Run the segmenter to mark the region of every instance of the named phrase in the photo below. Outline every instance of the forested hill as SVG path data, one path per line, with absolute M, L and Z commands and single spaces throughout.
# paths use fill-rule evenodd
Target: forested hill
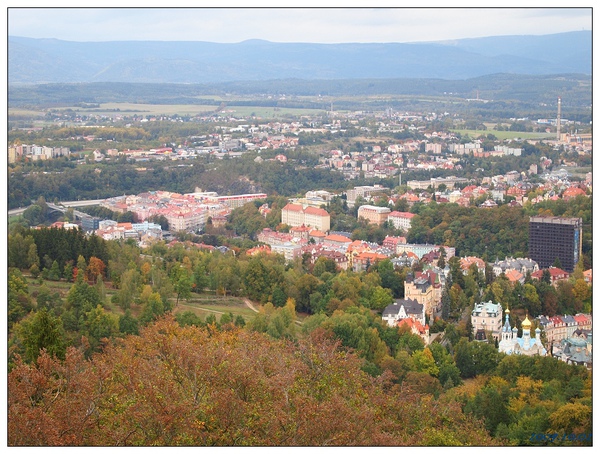
M 494 74 L 463 80 L 421 79 L 416 78 L 323 80 L 290 79 L 193 84 L 128 83 L 123 82 L 57 83 L 30 85 L 10 85 L 8 91 L 9 106 L 53 106 L 86 103 L 126 102 L 156 104 L 202 104 L 219 106 L 225 96 L 230 104 L 281 107 L 309 108 L 328 110 L 334 96 L 336 109 L 360 110 L 365 109 L 383 109 L 400 103 L 404 109 L 430 108 L 431 100 L 418 101 L 417 97 L 422 96 L 433 98 L 448 109 L 455 109 L 461 104 L 469 104 L 483 110 L 512 108 L 507 103 L 516 103 L 529 114 L 554 115 L 557 96 L 563 97 L 563 111 L 571 120 L 583 109 L 589 110 L 591 105 L 591 76 L 579 74 L 536 75 Z M 477 98 L 494 102 L 469 103 L 468 99 Z
M 8 49 L 9 83 L 133 82 L 154 83 L 197 83 L 294 78 L 304 79 L 417 78 L 463 79 L 498 73 L 525 74 L 533 75 L 571 73 L 591 74 L 591 30 L 540 36 L 506 36 L 427 43 L 354 43 L 332 44 L 298 43 L 277 43 L 259 40 L 251 40 L 233 44 L 202 42 L 117 41 L 109 42 L 77 42 L 9 36 Z

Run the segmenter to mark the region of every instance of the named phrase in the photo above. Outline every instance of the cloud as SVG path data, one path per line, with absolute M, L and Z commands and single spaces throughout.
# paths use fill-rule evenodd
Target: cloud
M 328 43 L 351 42 L 401 42 L 430 41 L 499 35 L 526 34 L 547 34 L 584 29 L 591 30 L 591 8 L 342 8 L 67 8 L 10 8 L 8 14 L 8 35 L 41 38 L 54 38 L 73 41 L 101 41 L 134 40 L 237 42 L 249 39 L 262 39 L 278 42 L 311 42 Z

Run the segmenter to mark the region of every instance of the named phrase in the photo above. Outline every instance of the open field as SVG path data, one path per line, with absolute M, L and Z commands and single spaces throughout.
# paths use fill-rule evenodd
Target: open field
M 317 115 L 322 114 L 326 111 L 319 109 L 298 108 L 276 107 L 250 106 L 238 106 L 232 105 L 227 107 L 221 112 L 226 113 L 230 113 L 235 116 L 242 116 L 246 117 L 250 116 L 254 116 L 262 118 L 276 118 L 290 116 Z
M 193 116 L 217 111 L 221 106 L 214 105 L 170 104 L 147 104 L 125 103 L 104 103 L 97 107 L 66 106 L 52 109 L 54 111 L 70 111 L 85 115 L 93 114 L 113 117 L 123 115 L 132 115 L 136 114 L 145 116 L 154 115 L 188 115 Z M 274 118 L 290 116 L 314 115 L 324 113 L 324 109 L 253 106 L 226 105 L 220 109 L 220 113 L 247 117 L 252 115 L 263 118 Z M 46 112 L 26 109 L 9 109 L 9 117 L 43 118 Z
M 552 139 L 556 137 L 555 133 L 524 132 L 510 131 L 498 131 L 489 129 L 487 130 L 474 130 L 452 129 L 451 131 L 475 138 L 484 135 L 492 134 L 499 139 L 503 140 L 508 139 Z
M 219 321 L 221 315 L 231 312 L 233 316 L 242 315 L 247 322 L 253 318 L 256 313 L 246 306 L 242 298 L 229 297 L 223 298 L 210 296 L 208 297 L 203 296 L 199 297 L 194 297 L 187 301 L 180 301 L 173 311 L 174 314 L 187 311 L 191 311 L 203 319 L 210 314 L 214 314 Z
M 8 108 L 9 118 L 16 118 L 20 117 L 29 118 L 42 118 L 45 116 L 45 112 L 40 110 L 36 110 L 21 108 Z
M 194 293 L 189 300 L 180 300 L 177 305 L 173 310 L 174 314 L 187 311 L 191 311 L 203 319 L 211 313 L 215 315 L 218 321 L 222 314 L 231 312 L 235 316 L 242 315 L 247 322 L 253 318 L 256 313 L 246 306 L 242 298 L 232 297 L 216 297 L 213 295 L 207 294 L 199 295 Z M 58 281 L 44 280 L 45 287 L 48 287 L 51 293 L 58 292 L 63 300 L 65 300 L 68 292 L 73 284 L 64 280 Z M 106 311 L 120 315 L 124 314 L 124 309 L 111 303 L 111 297 L 117 292 L 108 284 L 106 290 L 106 299 L 103 305 Z M 28 285 L 28 292 L 34 300 L 41 286 L 38 279 L 35 279 L 28 274 L 24 274 Z M 142 307 L 138 305 L 132 304 L 131 311 L 134 316 L 139 317 L 142 311 Z M 175 304 L 175 297 L 170 300 Z
M 91 114 L 112 116 L 137 114 L 144 115 L 170 115 L 174 114 L 185 115 L 194 115 L 217 110 L 217 106 L 207 105 L 162 104 L 148 104 L 126 103 L 104 103 L 97 107 L 91 107 L 87 108 L 77 106 L 56 108 L 52 110 L 59 111 L 69 110 L 85 114 Z

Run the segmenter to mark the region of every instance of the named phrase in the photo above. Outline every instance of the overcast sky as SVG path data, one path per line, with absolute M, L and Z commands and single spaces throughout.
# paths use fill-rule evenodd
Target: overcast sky
M 328 43 L 353 42 L 399 42 L 432 41 L 500 35 L 539 35 L 592 29 L 592 11 L 590 7 L 572 8 L 396 8 L 250 8 L 235 7 L 210 9 L 206 8 L 21 8 L 11 2 L 8 12 L 8 35 L 38 38 L 54 38 L 73 41 L 153 40 L 164 41 L 203 41 L 233 43 L 251 39 L 262 39 L 275 42 L 305 42 Z M 312 2 L 308 0 L 301 5 L 339 5 L 339 2 Z M 378 5 L 373 3 L 345 1 L 344 5 Z M 176 2 L 145 2 L 144 5 L 182 4 Z M 121 2 L 120 4 L 135 6 L 135 2 Z M 261 3 L 249 1 L 242 4 L 257 5 Z M 111 6 L 117 2 L 103 2 Z M 525 2 L 530 5 L 542 2 Z M 553 5 L 550 0 L 543 5 Z

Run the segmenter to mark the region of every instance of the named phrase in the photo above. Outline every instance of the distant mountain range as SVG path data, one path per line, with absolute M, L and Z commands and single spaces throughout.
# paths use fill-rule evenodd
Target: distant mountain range
M 257 81 L 294 78 L 306 80 L 416 78 L 459 80 L 499 73 L 537 75 L 564 74 L 592 74 L 592 34 L 589 30 L 540 36 L 504 36 L 421 43 L 351 43 L 339 44 L 277 43 L 259 40 L 252 40 L 234 44 L 202 42 L 115 41 L 103 42 L 75 42 L 52 39 L 37 39 L 11 36 L 8 40 L 8 84 L 116 82 L 147 83 L 214 83 L 236 81 Z

